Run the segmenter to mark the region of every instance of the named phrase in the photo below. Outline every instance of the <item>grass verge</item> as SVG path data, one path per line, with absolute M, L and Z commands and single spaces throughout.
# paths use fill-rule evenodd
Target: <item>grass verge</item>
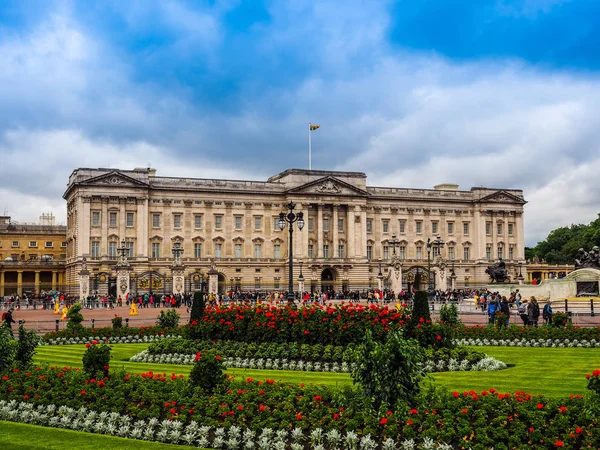
M 0 448 L 8 450 L 64 450 L 66 446 L 80 450 L 95 450 L 99 449 L 108 450 L 168 450 L 183 449 L 178 445 L 174 445 L 142 441 L 121 438 L 68 430 L 18 423 L 0 421 Z

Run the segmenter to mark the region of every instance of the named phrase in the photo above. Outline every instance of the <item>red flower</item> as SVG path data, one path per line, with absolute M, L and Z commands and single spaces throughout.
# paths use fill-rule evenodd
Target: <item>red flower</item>
M 409 411 L 409 415 L 413 415 L 418 414 L 418 410 L 414 409 L 412 409 Z
M 539 403 L 538 402 L 537 407 L 538 409 L 542 409 L 544 406 L 543 404 Z
M 437 335 L 436 339 L 439 341 L 442 339 L 441 335 Z
M 219 355 L 217 355 L 216 358 L 216 360 L 219 360 L 217 361 L 221 360 L 221 356 Z
M 467 409 L 463 409 L 460 411 L 464 414 L 468 413 L 468 410 Z
M 311 333 L 307 330 L 304 330 L 304 335 L 307 335 Z
M 334 413 L 333 415 L 333 419 L 337 419 L 339 418 L 339 414 L 338 413 Z
M 531 428 L 530 426 L 529 431 L 531 434 L 534 430 L 534 428 L 532 427 Z
M 381 418 L 380 423 L 380 424 L 385 425 L 387 422 L 387 418 L 383 417 L 385 418 Z
M 196 362 L 197 361 L 201 359 L 201 352 L 198 352 L 195 357 Z
M 243 406 L 241 405 L 239 405 L 238 404 L 237 409 L 241 411 L 242 409 L 243 411 Z
M 82 395 L 86 395 L 86 391 L 84 390 L 83 390 L 79 393 Z
M 393 414 L 393 412 L 391 411 L 387 411 L 386 415 L 389 416 Z
M 459 398 L 459 393 L 455 391 L 453 393 L 452 391 L 452 395 L 456 398 Z
M 582 432 L 582 428 L 581 427 L 577 427 L 575 431 L 578 435 L 579 434 Z
M 317 402 L 321 401 L 322 399 L 323 398 L 319 395 L 317 395 L 314 397 L 314 401 Z
M 555 444 L 556 447 L 564 447 L 564 442 L 560 441 L 556 441 Z
M 407 425 L 412 425 L 413 424 L 412 420 L 407 420 Z
M 299 412 L 297 415 L 296 413 L 296 419 L 298 420 L 302 420 L 303 417 L 302 416 Z
M 7 376 L 3 376 L 2 380 L 3 378 L 3 381 L 8 381 L 9 378 Z
M 86 343 L 86 348 L 89 348 L 90 347 L 90 343 Z
M 568 409 L 567 407 L 563 406 L 562 405 L 559 409 L 560 413 L 563 413 L 567 411 Z

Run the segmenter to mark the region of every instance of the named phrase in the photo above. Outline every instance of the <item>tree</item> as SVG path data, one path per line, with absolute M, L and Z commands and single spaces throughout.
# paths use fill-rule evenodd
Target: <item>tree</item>
M 202 318 L 204 314 L 205 306 L 205 302 L 204 295 L 202 291 L 195 291 L 194 295 L 192 307 L 190 314 L 190 324 L 195 321 L 199 322 Z
M 431 320 L 430 317 L 429 305 L 427 293 L 424 291 L 417 291 L 415 295 L 413 303 L 413 307 L 411 317 L 411 324 L 415 325 L 421 322 L 421 317 L 425 322 Z

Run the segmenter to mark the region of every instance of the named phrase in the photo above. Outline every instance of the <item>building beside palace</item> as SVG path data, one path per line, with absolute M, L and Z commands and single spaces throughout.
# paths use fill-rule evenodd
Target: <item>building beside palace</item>
M 55 225 L 53 214 L 43 214 L 38 224 L 12 222 L 10 216 L 0 216 L 0 297 L 12 295 L 35 294 L 45 291 L 64 289 L 65 262 L 67 253 L 66 226 Z
M 161 177 L 151 168 L 129 170 L 80 168 L 73 171 L 64 194 L 67 205 L 66 282 L 76 294 L 82 268 L 89 273 L 90 292 L 113 293 L 116 288 L 115 267 L 121 247 L 127 255 L 131 274 L 129 292 L 137 294 L 151 290 L 168 293 L 173 290 L 173 248 L 183 248 L 181 263 L 184 267 L 186 291 L 195 290 L 210 271 L 218 276 L 218 290 L 288 290 L 288 230 L 278 228 L 279 215 L 290 201 L 296 202 L 295 212 L 303 211 L 306 225 L 302 231 L 295 229 L 293 236 L 294 278 L 299 275 L 301 264 L 306 291 L 367 289 L 377 287 L 381 277 L 389 285 L 393 255 L 401 264 L 402 288 L 423 287 L 429 276 L 427 241 L 438 236 L 446 245 L 431 250 L 431 281 L 438 288 L 450 287 L 452 272 L 456 288 L 477 286 L 489 282 L 485 269 L 491 262 L 503 259 L 512 277 L 527 276 L 524 260 L 523 194 L 521 190 L 475 187 L 465 191 L 452 184 L 439 185 L 432 189 L 419 189 L 370 186 L 365 173 L 290 169 L 262 181 Z

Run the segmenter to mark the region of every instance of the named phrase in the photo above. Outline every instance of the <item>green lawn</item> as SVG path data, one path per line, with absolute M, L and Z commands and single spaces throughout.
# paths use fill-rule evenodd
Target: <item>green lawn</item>
M 587 390 L 587 381 L 584 375 L 600 367 L 600 349 L 568 348 L 561 349 L 544 348 L 498 347 L 476 348 L 513 366 L 506 370 L 494 372 L 451 372 L 432 374 L 431 378 L 439 385 L 445 386 L 449 389 L 461 391 L 473 389 L 479 391 L 486 390 L 493 387 L 502 392 L 511 392 L 522 390 L 532 394 L 541 394 L 558 397 L 573 394 L 585 394 Z M 237 369 L 229 369 L 227 372 L 239 378 L 251 377 L 258 380 L 271 379 L 297 384 L 302 383 L 310 383 L 334 386 L 351 385 L 352 381 L 349 375 L 344 373 L 330 373 Z M 118 344 L 113 346 L 111 367 L 122 367 L 133 374 L 149 371 L 183 374 L 189 374 L 192 366 L 128 362 L 128 358 L 146 348 L 149 344 Z M 63 366 L 81 366 L 81 360 L 85 347 L 81 345 L 67 345 L 63 346 L 46 346 L 38 348 L 35 358 L 35 362 Z
M 0 421 L 0 448 L 9 450 L 63 450 L 67 447 L 82 450 L 95 450 L 99 449 L 108 450 L 112 449 L 119 450 L 181 450 L 182 446 L 113 437 L 61 429 L 10 422 Z

